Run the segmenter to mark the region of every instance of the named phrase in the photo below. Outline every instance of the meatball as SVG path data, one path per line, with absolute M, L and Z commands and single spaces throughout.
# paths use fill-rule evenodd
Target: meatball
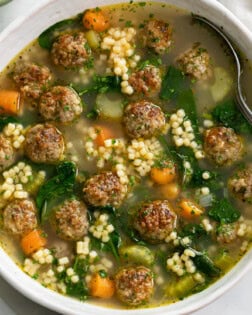
M 212 75 L 211 59 L 206 49 L 196 46 L 191 49 L 187 50 L 187 51 L 178 57 L 177 61 L 184 73 L 190 76 L 194 79 L 199 80 L 205 80 L 211 77 Z
M 90 57 L 91 52 L 86 39 L 84 33 L 80 32 L 79 33 L 69 34 L 64 34 L 59 36 L 53 44 L 51 52 L 52 60 L 55 65 L 60 65 L 66 68 L 76 67 L 83 66 L 87 62 Z
M 249 165 L 243 169 L 239 170 L 230 178 L 228 183 L 229 187 L 230 190 L 239 198 L 243 201 L 248 202 L 252 202 L 252 164 Z
M 132 73 L 128 80 L 130 85 L 131 85 L 136 93 L 141 93 L 148 96 L 155 94 L 156 94 L 160 91 L 161 85 L 161 76 L 159 68 L 156 67 L 151 65 L 149 65 L 138 71 Z
M 123 122 L 127 133 L 129 137 L 134 138 L 148 138 L 161 133 L 165 126 L 166 121 L 165 120 L 165 116 L 160 107 L 146 100 L 142 100 L 142 101 L 131 103 L 125 108 L 124 113 Z
M 225 165 L 229 165 L 237 161 L 241 158 L 244 151 L 244 148 L 242 140 L 234 131 L 233 129 L 224 127 L 214 127 L 209 129 L 205 132 L 204 139 L 204 148 L 205 152 L 209 158 L 213 160 L 217 165 L 221 166 Z
M 24 97 L 30 97 L 34 99 L 38 99 L 44 90 L 48 87 L 50 82 L 52 79 L 52 74 L 48 67 L 44 66 L 40 66 L 32 63 L 33 64 L 22 65 L 24 66 L 14 72 L 13 78 L 15 82 L 20 89 Z
M 139 305 L 148 302 L 152 295 L 154 290 L 154 282 L 153 275 L 151 270 L 147 268 L 142 266 L 136 267 L 130 267 L 121 269 L 115 276 L 115 283 L 116 293 L 119 299 L 124 303 L 133 306 Z
M 23 235 L 36 228 L 37 224 L 36 210 L 34 202 L 30 200 L 22 199 L 24 200 L 15 200 L 7 205 L 3 212 L 3 223 L 5 230 L 14 235 Z
M 88 179 L 83 189 L 84 195 L 85 200 L 90 204 L 94 206 L 111 206 L 118 207 L 122 202 L 125 196 L 127 191 L 127 187 L 125 185 L 121 184 L 120 180 L 118 176 L 112 172 L 108 171 L 109 172 L 103 172 Z
M 165 240 L 168 235 L 173 231 L 176 226 L 177 216 L 172 209 L 170 203 L 166 200 L 158 200 L 143 204 L 142 206 L 138 211 L 134 220 L 134 227 L 139 233 L 143 239 L 151 243 L 159 243 Z
M 60 86 L 55 86 L 41 96 L 39 104 L 39 111 L 42 116 L 45 120 L 55 120 L 64 123 L 68 123 L 72 121 L 82 113 L 82 103 L 80 98 L 76 92 L 72 88 L 68 87 Z
M 146 43 L 148 47 L 154 49 L 155 53 L 161 54 L 167 51 L 170 47 L 172 43 L 171 37 L 172 33 L 172 30 L 168 23 L 165 22 L 160 20 L 157 20 L 153 19 L 155 20 L 150 20 L 147 24 L 145 28 L 146 36 L 145 34 L 146 42 Z
M 64 151 L 64 140 L 62 135 L 56 127 L 50 124 L 46 123 L 47 124 L 38 124 L 34 126 L 29 129 L 26 135 L 25 146 L 25 153 L 33 162 L 38 163 L 49 163 L 47 164 L 55 163 L 62 159 Z
M 80 239 L 87 234 L 89 225 L 88 220 L 87 213 L 87 209 L 84 203 L 80 201 L 73 199 L 68 199 L 63 202 L 63 204 L 58 207 L 55 211 L 51 219 L 51 223 L 59 237 L 65 240 L 72 240 L 76 241 Z
M 230 243 L 236 239 L 237 238 L 238 226 L 237 222 L 233 223 L 227 224 L 221 224 L 217 231 L 217 240 L 219 243 L 226 244 Z
M 7 168 L 13 163 L 15 159 L 14 150 L 12 146 L 10 141 L 5 137 L 1 134 L 0 135 L 0 171 L 2 171 Z

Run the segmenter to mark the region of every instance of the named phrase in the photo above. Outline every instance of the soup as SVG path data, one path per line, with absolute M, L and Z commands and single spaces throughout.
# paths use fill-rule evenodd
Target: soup
M 79 15 L 51 26 L 17 56 L 0 75 L 1 132 L 0 137 L 0 195 L 1 221 L 0 238 L 2 247 L 26 273 L 44 286 L 60 293 L 108 307 L 121 308 L 152 307 L 175 302 L 203 290 L 228 272 L 250 248 L 252 232 L 251 224 L 252 180 L 252 128 L 237 109 L 235 103 L 235 66 L 226 46 L 212 31 L 194 21 L 190 13 L 162 3 L 141 2 L 131 3 L 89 9 Z M 248 63 L 245 68 L 246 78 L 252 78 Z M 246 97 L 251 100 L 250 92 L 244 81 Z

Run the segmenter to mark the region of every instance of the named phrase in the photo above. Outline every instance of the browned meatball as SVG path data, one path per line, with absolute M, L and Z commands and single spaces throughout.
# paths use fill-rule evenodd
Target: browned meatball
M 87 61 L 90 57 L 91 52 L 86 39 L 84 33 L 80 32 L 79 33 L 69 34 L 64 34 L 59 36 L 53 44 L 51 52 L 52 59 L 55 65 L 60 65 L 66 68 L 76 67 L 83 66 Z
M 189 75 L 193 78 L 197 80 L 205 80 L 211 77 L 212 75 L 211 59 L 206 49 L 196 46 L 191 49 L 187 50 L 187 51 L 178 57 L 177 61 L 185 74 Z
M 252 202 L 252 164 L 249 165 L 243 169 L 237 171 L 229 180 L 228 185 L 230 190 L 239 198 L 244 201 L 248 202 Z
M 161 86 L 161 76 L 159 68 L 156 67 L 151 65 L 149 65 L 138 71 L 134 72 L 133 72 L 129 78 L 129 83 L 133 88 L 135 93 L 141 93 L 148 96 L 157 94 L 160 90 Z
M 87 215 L 87 209 L 84 203 L 80 201 L 73 199 L 65 200 L 63 204 L 56 208 L 54 214 L 51 219 L 51 223 L 59 237 L 65 240 L 73 240 L 77 241 L 87 234 L 89 225 Z
M 126 185 L 121 184 L 120 180 L 118 176 L 112 172 L 108 171 L 109 172 L 102 172 L 101 174 L 95 175 L 86 181 L 83 191 L 85 200 L 90 204 L 94 206 L 111 206 L 118 207 L 121 203 L 126 195 L 127 189 Z
M 5 137 L 1 134 L 0 135 L 0 171 L 2 171 L 7 168 L 14 162 L 15 158 L 14 154 L 14 150 L 12 146 L 10 141 Z
M 49 163 L 47 164 L 55 163 L 61 160 L 63 156 L 64 150 L 64 140 L 62 135 L 56 127 L 50 124 L 38 124 L 34 126 L 29 129 L 26 135 L 25 148 L 25 153 L 33 162 L 38 163 Z
M 153 275 L 151 270 L 147 268 L 142 266 L 136 267 L 130 267 L 121 269 L 115 276 L 115 284 L 117 297 L 124 303 L 132 306 L 136 306 L 148 302 L 153 294 L 154 288 L 154 282 Z
M 204 139 L 204 148 L 205 152 L 209 158 L 213 160 L 217 165 L 221 166 L 225 165 L 229 165 L 237 161 L 241 158 L 244 151 L 244 146 L 241 137 L 236 134 L 233 129 L 224 127 L 214 127 L 209 129 L 205 132 Z
M 39 111 L 45 120 L 53 120 L 58 121 L 64 123 L 68 123 L 72 121 L 81 114 L 83 109 L 81 100 L 78 94 L 73 89 L 69 87 L 59 86 L 55 86 L 41 96 L 39 104 Z
M 38 99 L 43 91 L 48 87 L 50 82 L 52 79 L 52 74 L 48 67 L 44 66 L 40 66 L 32 63 L 33 64 L 22 65 L 24 66 L 14 72 L 13 78 L 22 93 L 24 97 L 30 97 L 36 99 Z
M 146 36 L 146 43 L 148 47 L 154 49 L 155 53 L 161 54 L 167 51 L 170 47 L 172 43 L 171 37 L 172 33 L 172 29 L 169 25 L 169 24 L 163 21 L 153 19 L 155 20 L 150 20 L 147 24 L 145 28 Z
M 36 210 L 34 202 L 30 200 L 22 199 L 24 200 L 15 200 L 7 205 L 3 212 L 3 220 L 4 228 L 10 233 L 14 235 L 22 235 L 36 228 L 37 224 Z
M 177 217 L 170 204 L 167 200 L 158 200 L 143 204 L 138 211 L 134 220 L 134 227 L 139 233 L 143 239 L 151 243 L 159 243 L 165 240 L 166 237 L 173 231 L 176 226 Z
M 164 127 L 166 122 L 165 120 L 165 116 L 160 107 L 146 100 L 142 100 L 142 101 L 131 103 L 125 108 L 124 113 L 123 122 L 127 133 L 129 137 L 134 138 L 148 138 L 161 133 Z

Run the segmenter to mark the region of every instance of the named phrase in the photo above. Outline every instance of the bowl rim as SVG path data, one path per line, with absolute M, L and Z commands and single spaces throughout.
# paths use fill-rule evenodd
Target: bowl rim
M 13 287 L 22 294 L 31 300 L 39 304 L 58 312 L 62 314 L 74 315 L 87 313 L 90 315 L 101 315 L 99 314 L 109 315 L 113 314 L 120 315 L 135 315 L 139 314 L 144 315 L 152 315 L 153 311 L 157 311 L 161 315 L 169 313 L 169 315 L 186 314 L 201 308 L 212 302 L 223 294 L 242 278 L 252 267 L 252 249 L 236 264 L 234 268 L 223 277 L 204 291 L 186 298 L 184 301 L 155 308 L 139 309 L 119 309 L 105 308 L 95 304 L 87 303 L 83 304 L 79 301 L 69 297 L 62 295 L 44 287 L 22 271 L 3 249 L 0 246 L 0 275 Z M 252 45 L 252 34 L 246 26 L 230 11 L 220 3 L 214 0 L 199 0 L 215 12 L 219 12 L 246 37 L 250 45 Z M 45 0 L 35 7 L 28 13 L 16 19 L 0 33 L 0 44 L 32 16 L 37 14 L 49 5 L 58 0 Z M 176 310 L 176 307 L 171 306 L 185 303 L 180 309 Z M 168 0 L 154 1 L 157 2 L 171 2 Z M 122 0 L 117 3 L 127 2 L 127 0 Z M 85 309 L 80 306 L 83 305 Z M 7 265 L 7 271 L 5 268 Z

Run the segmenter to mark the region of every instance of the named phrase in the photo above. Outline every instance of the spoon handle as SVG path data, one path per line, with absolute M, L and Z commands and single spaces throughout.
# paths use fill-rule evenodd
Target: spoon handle
M 241 68 L 241 64 L 239 56 L 236 51 L 233 45 L 227 35 L 223 32 L 222 28 L 215 25 L 214 23 L 203 17 L 198 15 L 192 14 L 192 18 L 196 20 L 198 20 L 208 25 L 212 28 L 224 39 L 231 51 L 234 57 L 237 67 L 237 82 L 236 95 L 237 105 L 245 118 L 251 125 L 252 123 L 252 111 L 244 99 L 241 87 L 241 72 L 242 74 Z

